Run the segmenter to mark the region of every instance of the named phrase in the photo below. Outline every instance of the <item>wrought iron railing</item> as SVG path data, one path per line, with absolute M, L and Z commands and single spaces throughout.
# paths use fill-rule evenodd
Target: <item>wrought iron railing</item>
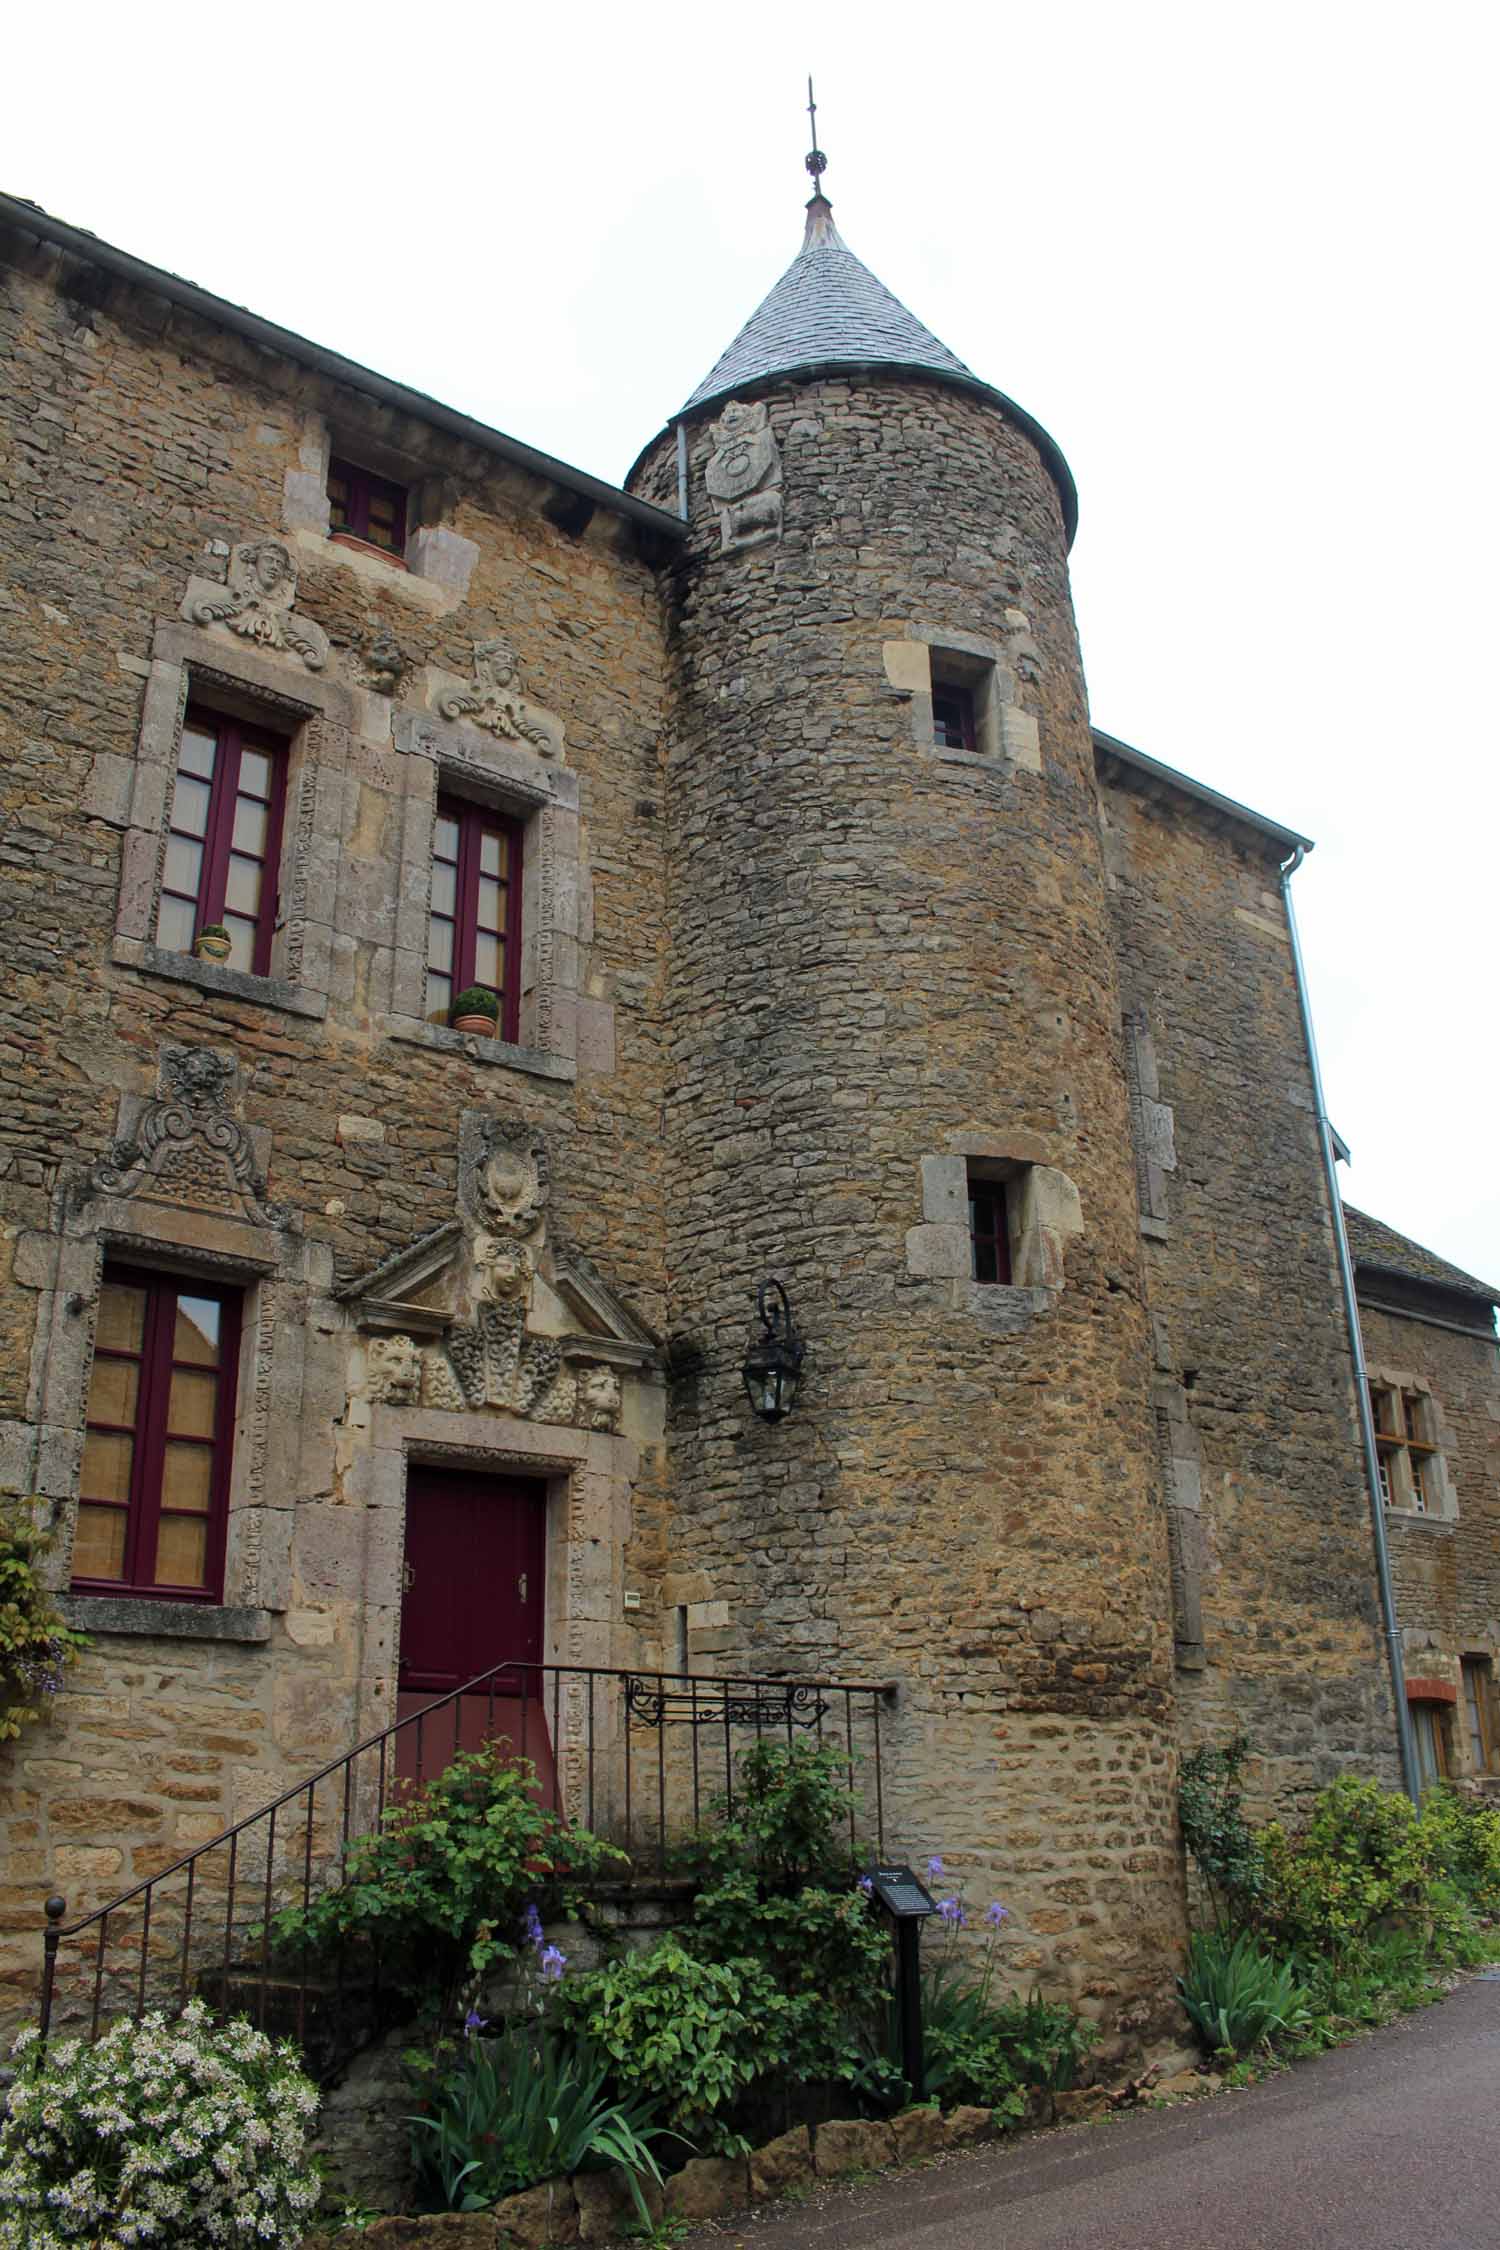
M 378 1828 L 393 1800 L 433 1779 L 460 1751 L 496 1739 L 534 1766 L 540 1803 L 620 1845 L 636 1878 L 667 1872 L 673 1842 L 696 1826 L 716 1797 L 734 1804 L 736 1758 L 749 1741 L 813 1739 L 844 1751 L 851 1860 L 864 1848 L 884 1849 L 880 1708 L 892 1689 L 867 1683 L 632 1671 L 508 1662 L 403 1716 L 160 1871 L 70 1923 L 62 1897 L 47 1900 L 39 2029 L 95 2038 L 105 2023 L 155 2007 L 179 2008 L 197 1991 L 222 2013 L 241 2012 L 309 2043 L 311 2019 L 323 2020 L 325 2061 L 344 2059 L 379 2016 L 378 1968 L 359 1991 L 320 1984 L 305 1955 L 291 1967 L 273 1942 L 274 1916 L 344 1878 L 350 1844 Z M 337 2039 L 326 2033 L 329 2016 L 341 2019 Z

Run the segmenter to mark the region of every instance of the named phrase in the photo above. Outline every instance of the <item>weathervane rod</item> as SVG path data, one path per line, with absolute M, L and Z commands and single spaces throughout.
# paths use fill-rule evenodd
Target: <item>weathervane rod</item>
M 808 81 L 809 98 L 807 107 L 811 123 L 811 149 L 805 160 L 806 169 L 812 176 L 816 194 L 821 195 L 821 176 L 827 165 L 826 155 L 818 147 L 816 125 L 816 107 L 812 79 L 810 75 Z

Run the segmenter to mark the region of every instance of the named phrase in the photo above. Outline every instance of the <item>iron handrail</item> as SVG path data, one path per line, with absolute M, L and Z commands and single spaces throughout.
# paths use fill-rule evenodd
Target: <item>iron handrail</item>
M 145 2012 L 153 1903 L 174 1878 L 186 1876 L 178 1981 L 179 2006 L 188 1997 L 196 1884 L 200 1864 L 219 1852 L 228 1852 L 222 1971 L 226 1984 L 234 1974 L 234 1924 L 240 1840 L 259 1826 L 265 1829 L 266 1857 L 258 1924 L 260 2021 L 272 1979 L 270 1929 L 278 1815 L 300 1803 L 305 1809 L 299 1888 L 305 1908 L 313 1893 L 313 1840 L 318 1787 L 342 1776 L 343 1815 L 334 1869 L 342 1871 L 354 1833 L 352 1811 L 356 1764 L 378 1755 L 375 1830 L 385 1816 L 388 1778 L 403 1779 L 392 1753 L 400 1737 L 415 1735 L 417 1780 L 423 1779 L 423 1735 L 452 1711 L 452 1755 L 460 1749 L 465 1700 L 487 1697 L 490 1728 L 494 1725 L 497 1701 L 521 1702 L 521 1756 L 525 1758 L 529 1703 L 534 1700 L 547 1738 L 547 1674 L 552 1675 L 553 1755 L 558 1753 L 563 1682 L 578 1681 L 586 1690 L 587 1803 L 591 1825 L 595 1805 L 596 1682 L 616 1682 L 622 1687 L 624 1816 L 627 1847 L 632 1844 L 631 1722 L 656 1731 L 657 1853 L 666 1863 L 666 1727 L 684 1718 L 692 1728 L 691 1771 L 694 1818 L 700 1801 L 699 1726 L 724 1727 L 726 1786 L 732 1803 L 732 1729 L 753 1725 L 757 1739 L 772 1726 L 816 1728 L 820 1742 L 833 1697 L 842 1700 L 849 1761 L 850 1840 L 854 1844 L 854 1699 L 873 1716 L 876 1831 L 884 1843 L 879 1706 L 895 1697 L 896 1683 L 559 1664 L 509 1658 L 375 1731 L 260 1806 L 101 1905 L 67 1923 L 65 1900 L 57 1893 L 47 1899 L 39 2028 L 45 2039 L 52 2020 L 59 1950 L 64 1941 L 98 1930 L 90 2037 L 99 2031 L 110 1921 L 139 1903 L 141 1921 L 134 2015 Z M 297 2018 L 300 2037 L 306 2017 L 307 1979 L 304 1965 Z M 514 1692 L 497 1698 L 501 1684 Z

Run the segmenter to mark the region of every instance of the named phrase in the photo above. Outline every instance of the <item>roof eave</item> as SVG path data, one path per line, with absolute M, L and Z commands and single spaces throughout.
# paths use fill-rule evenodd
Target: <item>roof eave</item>
M 59 221 L 31 202 L 0 193 L 0 224 L 87 261 L 118 278 L 253 343 L 491 453 L 539 479 L 573 493 L 664 538 L 679 540 L 685 532 L 678 517 L 410 388 L 107 243 L 91 233 Z
M 641 450 L 626 475 L 627 487 L 661 437 L 681 423 L 690 425 L 731 398 L 750 398 L 784 385 L 838 375 L 855 374 L 931 382 L 965 392 L 998 407 L 1036 446 L 1058 492 L 1068 547 L 1072 545 L 1078 525 L 1078 495 L 1073 475 L 1059 446 L 1039 422 L 1006 395 L 974 376 L 910 361 L 887 361 L 834 357 L 797 362 L 744 381 L 730 383 L 709 394 L 691 399 Z
M 1130 774 L 1187 797 L 1231 823 L 1252 830 L 1274 841 L 1286 857 L 1299 850 L 1304 854 L 1314 849 L 1314 841 L 1138 750 L 1097 728 L 1091 729 L 1095 751 L 1114 760 Z

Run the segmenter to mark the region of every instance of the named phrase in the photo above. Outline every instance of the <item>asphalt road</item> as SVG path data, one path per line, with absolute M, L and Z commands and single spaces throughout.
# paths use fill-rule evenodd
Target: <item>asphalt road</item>
M 875 2250 L 895 2244 L 918 2250 L 1500 2250 L 1500 1981 L 1474 1980 L 1436 2006 L 1249 2089 L 1157 2111 L 1118 2113 L 1102 2123 L 1055 2129 L 858 2187 L 830 2188 L 800 2207 L 782 2205 L 689 2237 L 680 2250 L 742 2243 L 746 2250 Z

